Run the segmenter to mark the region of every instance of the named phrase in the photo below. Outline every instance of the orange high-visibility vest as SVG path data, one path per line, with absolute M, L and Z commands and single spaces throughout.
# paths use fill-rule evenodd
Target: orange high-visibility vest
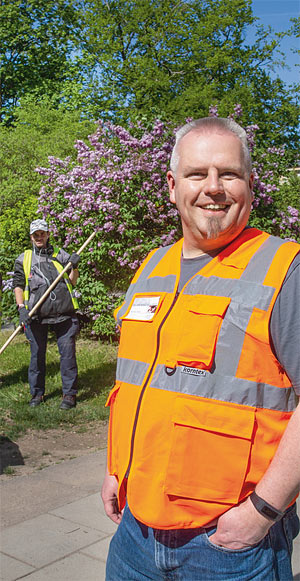
M 117 477 L 119 484 L 119 507 L 123 508 L 127 496 L 129 507 L 136 518 L 151 527 L 168 529 L 204 526 L 249 495 L 268 467 L 298 400 L 287 375 L 272 351 L 269 334 L 269 322 L 273 306 L 290 264 L 300 249 L 298 244 L 285 241 L 249 227 L 187 282 L 181 292 L 177 293 L 182 249 L 182 240 L 170 247 L 160 248 L 149 254 L 132 281 L 123 304 L 115 313 L 122 328 L 118 357 L 116 383 L 109 396 L 110 414 L 108 456 L 108 471 Z

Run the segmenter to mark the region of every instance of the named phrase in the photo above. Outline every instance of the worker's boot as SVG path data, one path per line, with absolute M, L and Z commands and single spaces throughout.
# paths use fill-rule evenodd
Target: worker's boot
M 63 399 L 60 405 L 60 409 L 67 410 L 76 407 L 76 395 L 65 395 L 64 394 Z

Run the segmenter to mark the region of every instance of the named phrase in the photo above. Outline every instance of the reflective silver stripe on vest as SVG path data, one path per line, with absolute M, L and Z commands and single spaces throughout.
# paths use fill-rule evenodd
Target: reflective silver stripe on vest
M 180 366 L 177 367 L 173 375 L 167 375 L 164 365 L 157 365 L 155 372 L 151 381 L 150 388 L 162 389 L 175 392 L 232 403 L 254 407 L 287 412 L 293 411 L 297 407 L 298 399 L 293 388 L 280 388 L 267 384 L 258 384 L 255 382 L 234 377 L 228 377 L 204 371 L 202 375 L 197 375 L 187 374 L 182 371 L 187 368 Z
M 158 248 L 145 266 L 136 282 L 130 285 L 126 294 L 124 302 L 121 308 L 118 312 L 118 323 L 121 323 L 120 319 L 126 312 L 134 294 L 140 292 L 173 292 L 176 280 L 176 275 L 169 275 L 165 277 L 153 277 L 148 279 L 149 276 L 171 247 L 170 244 L 169 246 Z
M 256 283 L 263 282 L 270 267 L 272 261 L 279 247 L 286 243 L 283 239 L 277 238 L 273 236 L 269 236 L 264 242 L 256 253 L 251 259 L 241 277 L 241 279 Z
M 144 362 L 137 361 L 119 357 L 117 362 L 116 379 L 117 381 L 121 381 L 132 384 L 137 385 L 141 385 L 149 368 L 149 364 Z
M 270 303 L 274 293 L 274 287 L 264 287 L 260 284 L 256 284 L 240 279 L 230 279 L 220 278 L 213 275 L 209 277 L 205 277 L 201 275 L 196 275 L 187 285 L 183 290 L 183 294 L 196 296 L 197 295 L 204 295 L 229 297 L 237 303 L 248 306 L 251 310 L 256 307 L 266 311 L 269 307 Z M 200 298 L 200 305 L 201 303 L 201 296 Z

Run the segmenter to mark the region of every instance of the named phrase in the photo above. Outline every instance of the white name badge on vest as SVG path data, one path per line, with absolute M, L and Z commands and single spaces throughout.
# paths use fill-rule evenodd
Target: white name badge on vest
M 140 321 L 151 321 L 153 318 L 157 309 L 160 300 L 160 296 L 155 296 L 147 297 L 144 296 L 140 297 L 136 297 L 133 302 L 129 311 L 123 319 L 128 319 Z

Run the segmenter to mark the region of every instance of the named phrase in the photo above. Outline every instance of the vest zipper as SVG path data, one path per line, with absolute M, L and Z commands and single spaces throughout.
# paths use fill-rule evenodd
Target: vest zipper
M 143 387 L 140 394 L 137 406 L 132 432 L 131 442 L 130 455 L 128 466 L 125 474 L 125 478 L 128 478 L 132 462 L 133 456 L 134 442 L 137 423 L 141 404 L 145 390 L 147 386 L 157 359 L 159 351 L 160 343 L 160 339 L 161 329 L 173 308 L 178 298 L 179 294 L 178 290 L 177 290 L 174 297 L 171 305 L 163 319 L 160 324 L 157 331 L 157 339 L 155 356 L 150 369 L 147 376 Z

